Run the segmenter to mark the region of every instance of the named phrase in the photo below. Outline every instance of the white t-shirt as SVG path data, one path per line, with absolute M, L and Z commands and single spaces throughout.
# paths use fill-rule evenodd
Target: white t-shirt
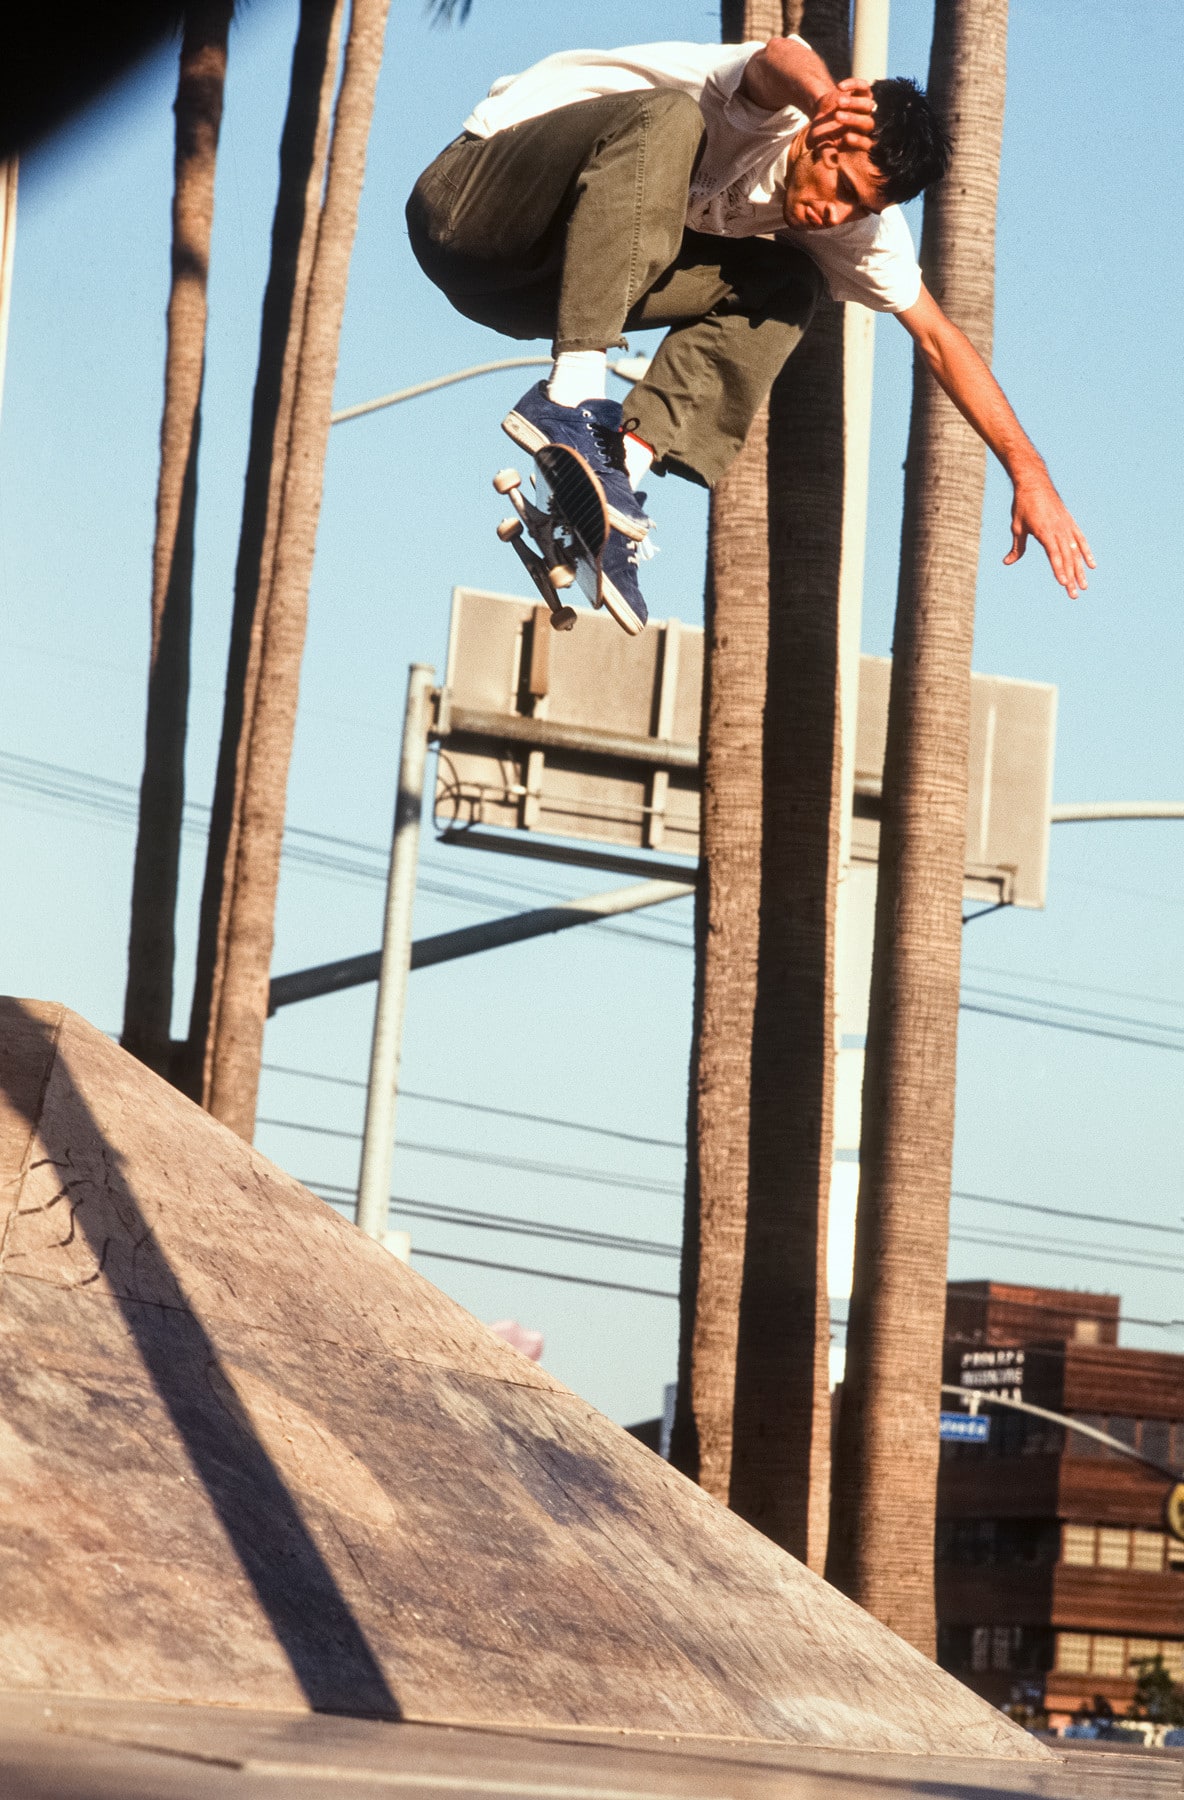
M 912 306 L 920 296 L 921 276 L 907 222 L 898 206 L 831 228 L 789 228 L 784 219 L 784 184 L 790 143 L 808 123 L 807 115 L 792 106 L 771 114 L 755 105 L 739 89 L 748 59 L 765 46 L 760 41 L 737 45 L 709 45 L 675 42 L 629 47 L 613 51 L 568 51 L 549 56 L 519 75 L 500 77 L 466 121 L 464 129 L 482 138 L 575 102 L 652 88 L 676 88 L 698 100 L 706 125 L 706 143 L 689 192 L 686 224 L 693 230 L 721 236 L 772 236 L 803 248 L 817 263 L 835 300 L 854 300 L 875 311 L 900 312 Z

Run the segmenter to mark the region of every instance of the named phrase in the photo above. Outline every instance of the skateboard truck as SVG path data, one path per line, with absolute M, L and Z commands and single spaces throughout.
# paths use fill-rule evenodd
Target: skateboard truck
M 507 468 L 498 472 L 493 479 L 494 490 L 510 499 L 517 516 L 505 519 L 496 528 L 500 540 L 511 544 L 548 608 L 552 627 L 559 630 L 571 630 L 576 623 L 577 613 L 559 599 L 557 591 L 570 587 L 575 580 L 574 547 L 566 538 L 562 522 L 540 508 L 523 492 L 521 477 L 516 470 Z M 524 540 L 526 530 L 534 538 L 542 553 L 530 547 Z

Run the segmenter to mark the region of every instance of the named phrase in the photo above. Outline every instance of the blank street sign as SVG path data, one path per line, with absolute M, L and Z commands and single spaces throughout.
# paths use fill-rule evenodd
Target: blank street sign
M 605 615 L 581 612 L 575 631 L 552 632 L 545 607 L 515 598 L 460 587 L 454 591 L 435 803 L 438 824 L 480 826 L 691 857 L 698 856 L 700 700 L 703 674 L 703 632 L 676 621 L 653 622 L 643 637 L 630 639 Z M 971 759 L 965 892 L 971 898 L 1031 907 L 1045 904 L 1056 699 L 1055 687 L 975 674 L 972 687 Z M 861 659 L 853 859 L 874 865 L 878 850 L 878 809 L 887 719 L 889 660 Z

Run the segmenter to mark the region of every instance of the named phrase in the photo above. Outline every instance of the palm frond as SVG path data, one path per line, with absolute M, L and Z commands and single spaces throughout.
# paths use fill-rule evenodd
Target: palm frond
M 456 23 L 463 24 L 469 16 L 473 0 L 425 0 L 425 8 L 432 23 L 436 25 L 450 25 Z

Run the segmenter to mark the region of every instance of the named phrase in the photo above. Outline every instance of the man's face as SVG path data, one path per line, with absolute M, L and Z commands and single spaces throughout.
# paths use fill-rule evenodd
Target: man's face
M 819 229 L 828 228 L 883 211 L 887 203 L 882 191 L 882 174 L 864 150 L 839 150 L 830 144 L 813 151 L 806 147 L 804 132 L 795 143 L 796 158 L 792 153 L 786 174 L 785 215 L 787 225 L 796 229 Z

